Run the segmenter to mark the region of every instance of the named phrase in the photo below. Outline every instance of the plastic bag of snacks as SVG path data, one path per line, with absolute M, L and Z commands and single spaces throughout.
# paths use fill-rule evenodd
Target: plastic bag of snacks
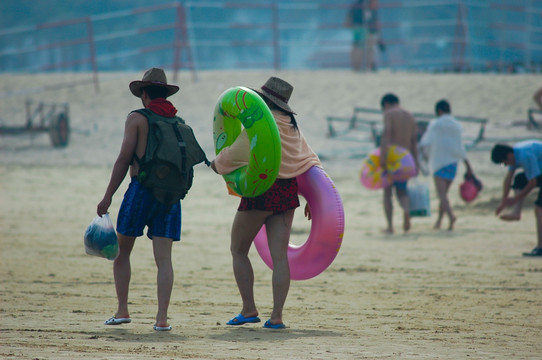
M 111 220 L 108 213 L 101 217 L 97 216 L 93 219 L 85 231 L 84 242 L 85 250 L 87 254 L 106 258 L 113 261 L 118 255 L 119 249 L 117 236 Z

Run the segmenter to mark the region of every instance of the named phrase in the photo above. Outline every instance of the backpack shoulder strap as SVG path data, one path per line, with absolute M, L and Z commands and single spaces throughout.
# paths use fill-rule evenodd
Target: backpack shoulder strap
M 186 143 L 183 138 L 176 124 L 172 124 L 172 128 L 176 136 L 181 153 L 182 161 L 182 167 L 181 171 L 184 177 L 186 175 L 187 169 L 187 164 Z M 184 121 L 179 117 L 177 117 L 177 120 L 184 124 Z
M 204 152 L 199 145 L 200 144 L 197 144 L 197 140 L 196 139 L 196 143 L 199 148 L 200 149 L 202 154 L 203 154 L 203 162 L 209 167 L 211 163 L 210 162 L 207 158 Z M 177 116 L 175 117 L 183 124 L 189 127 L 186 123 L 181 117 Z M 190 128 L 191 133 L 195 140 L 195 137 L 193 133 L 193 130 Z M 201 163 L 201 160 L 200 161 Z

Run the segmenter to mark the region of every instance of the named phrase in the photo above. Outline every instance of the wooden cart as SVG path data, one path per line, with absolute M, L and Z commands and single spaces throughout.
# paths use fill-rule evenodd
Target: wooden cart
M 16 126 L 0 125 L 0 135 L 36 134 L 41 133 L 49 133 L 51 144 L 55 147 L 67 147 L 70 135 L 69 116 L 69 106 L 65 103 L 53 103 L 37 102 L 30 100 L 25 101 L 26 117 L 26 122 L 24 126 Z

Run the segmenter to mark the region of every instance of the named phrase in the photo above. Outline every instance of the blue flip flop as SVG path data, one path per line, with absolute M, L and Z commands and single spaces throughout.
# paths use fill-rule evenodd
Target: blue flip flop
M 228 325 L 242 325 L 246 323 L 257 323 L 261 321 L 259 317 L 256 316 L 252 317 L 245 317 L 240 313 L 226 323 Z
M 265 322 L 263 327 L 265 328 L 274 329 L 283 329 L 286 327 L 284 323 L 279 323 L 275 324 L 271 323 L 271 321 L 270 319 Z

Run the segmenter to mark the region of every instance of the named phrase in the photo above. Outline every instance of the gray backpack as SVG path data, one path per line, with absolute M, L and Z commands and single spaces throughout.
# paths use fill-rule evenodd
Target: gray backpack
M 193 166 L 203 162 L 209 167 L 210 163 L 195 137 L 192 129 L 179 117 L 168 118 L 158 115 L 147 109 L 135 110 L 148 119 L 149 129 L 145 154 L 141 159 L 134 155 L 139 165 L 138 181 L 145 187 L 151 188 L 153 194 L 157 201 L 166 205 L 171 206 L 185 197 L 193 182 Z

